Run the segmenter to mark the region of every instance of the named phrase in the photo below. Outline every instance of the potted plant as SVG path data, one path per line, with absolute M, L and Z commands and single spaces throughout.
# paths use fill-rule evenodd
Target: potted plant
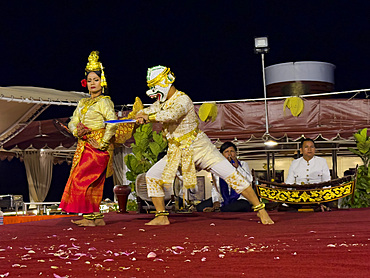
M 164 151 L 167 147 L 167 141 L 161 132 L 157 133 L 158 132 L 154 131 L 153 132 L 152 123 L 147 123 L 149 124 L 140 125 L 136 130 L 134 134 L 135 143 L 131 144 L 133 154 L 129 154 L 124 157 L 124 161 L 129 171 L 126 172 L 126 176 L 129 181 L 131 181 L 130 185 L 132 190 L 135 191 L 135 182 L 138 175 L 147 172 L 157 161 L 158 154 Z
M 370 171 L 369 167 L 370 159 L 370 139 L 367 134 L 367 128 L 363 129 L 354 134 L 356 141 L 356 148 L 347 148 L 352 152 L 357 155 L 362 159 L 363 165 L 358 166 L 356 189 L 355 187 L 354 196 L 349 196 L 344 198 L 343 203 L 345 207 L 359 208 L 364 207 L 370 207 Z

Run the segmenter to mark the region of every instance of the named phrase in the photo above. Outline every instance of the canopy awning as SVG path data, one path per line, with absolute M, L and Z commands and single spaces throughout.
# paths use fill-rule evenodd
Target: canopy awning
M 279 155 L 289 155 L 299 149 L 299 139 L 306 137 L 316 140 L 317 144 L 317 150 L 322 154 L 331 154 L 332 150 L 336 150 L 340 154 L 349 154 L 348 147 L 356 145 L 352 134 L 370 125 L 370 101 L 366 99 L 328 99 L 304 99 L 304 112 L 298 117 L 292 116 L 289 110 L 283 111 L 284 100 L 274 100 L 268 101 L 269 129 L 269 135 L 280 143 L 277 147 L 269 149 L 263 144 L 266 126 L 264 101 L 231 103 L 224 103 L 218 104 L 218 115 L 215 121 L 205 123 L 200 121 L 199 126 L 217 146 L 226 141 L 232 141 L 238 145 L 240 158 L 254 156 L 255 158 L 265 156 L 267 151 L 272 151 Z M 16 136 L 3 145 L 3 149 L 8 150 L 16 149 L 21 150 L 29 148 L 42 148 L 61 149 L 61 157 L 68 148 L 70 157 L 73 152 L 75 139 L 64 133 L 62 127 L 53 120 L 33 122 Z M 161 124 L 155 124 L 153 129 L 159 131 L 161 128 Z M 68 118 L 59 120 L 66 125 Z M 134 140 L 130 139 L 127 143 L 128 146 Z M 194 107 L 198 111 L 199 105 Z
M 339 137 L 345 139 L 353 139 L 353 133 L 357 132 L 358 130 L 369 126 L 370 122 L 370 100 L 366 99 L 327 99 L 304 99 L 304 110 L 299 117 L 293 117 L 288 108 L 283 113 L 284 100 L 267 101 L 268 111 L 269 133 L 273 138 L 286 137 L 294 141 L 304 136 L 314 139 L 321 135 L 324 139 L 331 140 Z M 204 131 L 211 140 L 220 140 L 224 141 L 237 139 L 240 140 L 250 140 L 254 138 L 262 138 L 266 131 L 266 123 L 264 101 L 253 102 L 217 104 L 218 110 L 218 115 L 215 122 L 200 122 L 200 129 Z M 199 106 L 195 107 L 198 111 Z
M 0 87 L 0 103 L 1 107 L 0 112 L 0 146 L 3 146 L 23 130 L 38 116 L 47 108 L 51 105 L 61 105 L 76 106 L 79 100 L 89 95 L 85 93 L 68 91 L 61 91 L 53 89 L 33 87 L 28 87 L 14 86 L 12 87 Z

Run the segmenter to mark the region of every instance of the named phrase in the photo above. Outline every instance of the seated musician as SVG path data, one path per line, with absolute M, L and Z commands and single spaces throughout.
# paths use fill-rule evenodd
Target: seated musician
M 320 157 L 315 156 L 315 148 L 314 141 L 309 138 L 304 138 L 301 142 L 300 150 L 302 157 L 297 159 L 293 161 L 289 169 L 288 176 L 285 184 L 296 184 L 300 185 L 309 184 L 319 183 L 331 180 L 329 168 L 325 159 Z M 324 206 L 320 206 L 321 210 L 328 209 Z
M 214 175 L 213 178 L 212 197 L 202 202 L 195 207 L 198 212 L 212 212 L 216 211 L 229 212 L 245 212 L 252 211 L 250 203 L 242 195 L 237 193 L 230 187 L 227 184 L 224 180 Z M 231 142 L 226 142 L 220 147 L 220 151 L 224 157 L 228 159 L 232 165 L 236 168 L 238 172 L 250 182 L 252 182 L 252 176 L 249 169 L 247 162 L 237 160 L 236 154 L 237 152 L 237 147 Z

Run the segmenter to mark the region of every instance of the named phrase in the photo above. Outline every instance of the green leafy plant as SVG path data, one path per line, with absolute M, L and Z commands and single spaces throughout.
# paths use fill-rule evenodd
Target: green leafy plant
M 358 167 L 356 188 L 354 192 L 354 196 L 349 196 L 344 199 L 344 206 L 356 208 L 365 207 L 370 207 L 370 171 L 369 167 L 370 159 L 370 139 L 367 134 L 367 128 L 358 131 L 354 136 L 356 140 L 356 144 L 357 148 L 347 148 L 352 152 L 360 157 L 364 164 Z
M 135 200 L 130 200 L 130 198 L 127 202 L 127 206 L 126 210 L 129 211 L 137 211 L 138 207 L 137 201 Z
M 133 185 L 136 180 L 137 175 L 147 172 L 150 168 L 157 160 L 158 154 L 163 151 L 164 151 L 167 146 L 167 142 L 162 133 L 163 132 L 158 133 L 152 130 L 152 124 L 148 123 L 140 126 L 137 128 L 134 134 L 135 143 L 131 144 L 133 154 L 129 154 L 124 157 L 124 161 L 127 166 L 129 170 L 126 174 L 127 179 L 132 182 L 131 184 L 132 190 L 136 190 Z

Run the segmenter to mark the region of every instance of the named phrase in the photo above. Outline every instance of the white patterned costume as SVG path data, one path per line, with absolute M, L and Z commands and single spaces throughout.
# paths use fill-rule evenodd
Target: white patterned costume
M 240 175 L 241 175 L 250 183 L 252 183 L 253 178 L 249 167 L 247 162 L 243 161 L 237 161 L 238 165 L 236 169 Z M 221 193 L 220 186 L 220 179 L 218 176 L 214 176 L 215 186 L 212 186 L 211 193 L 212 203 L 219 202 L 221 203 L 223 200 Z M 242 195 L 237 199 L 240 200 L 248 200 Z M 229 186 L 229 194 L 231 190 Z
M 146 175 L 146 179 L 149 197 L 164 197 L 163 185 L 172 185 L 176 172 L 180 165 L 182 173 L 184 186 L 189 189 L 196 185 L 196 167 L 198 170 L 205 169 L 222 178 L 238 193 L 240 193 L 251 185 L 246 179 L 239 174 L 235 168 L 230 163 L 217 149 L 211 142 L 205 133 L 198 129 L 198 117 L 194 110 L 194 106 L 191 99 L 187 95 L 180 91 L 176 91 L 171 98 L 163 102 L 157 101 L 148 108 L 144 109 L 142 112 L 150 116 L 150 119 L 163 123 L 163 129 L 168 141 L 168 150 L 167 155 L 150 168 Z

